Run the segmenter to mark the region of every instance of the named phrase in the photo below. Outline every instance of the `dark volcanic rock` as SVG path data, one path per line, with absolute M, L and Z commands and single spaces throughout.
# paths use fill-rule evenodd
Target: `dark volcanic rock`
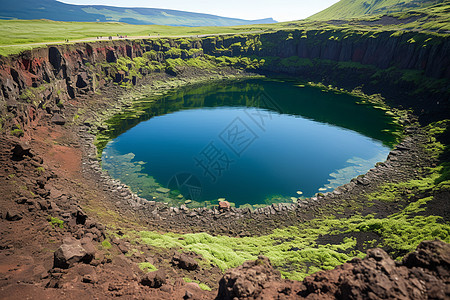
M 421 243 L 417 249 L 413 252 L 406 256 L 403 260 L 403 264 L 409 268 L 419 267 L 431 270 L 438 270 L 443 271 L 446 269 L 447 273 L 441 275 L 449 276 L 450 264 L 450 248 L 449 244 L 444 243 L 435 241 L 436 242 L 425 242 Z
M 56 114 L 52 117 L 51 122 L 57 125 L 64 125 L 66 122 L 65 118 L 61 115 L 60 114 Z
M 87 215 L 87 214 L 80 209 L 76 209 L 78 210 L 73 214 L 76 220 L 76 224 L 80 224 L 84 225 L 86 222 L 88 216 Z
M 333 270 L 319 272 L 305 279 L 303 289 L 297 294 L 304 297 L 311 297 L 320 295 L 326 298 L 351 299 L 448 299 L 450 295 L 450 275 L 449 271 L 450 245 L 440 241 L 424 241 L 418 247 L 416 251 L 406 256 L 402 263 L 397 263 L 393 260 L 381 249 L 373 249 L 369 250 L 366 258 L 362 260 L 357 258 Z
M 55 251 L 54 256 L 54 268 L 71 268 L 74 264 L 82 261 L 88 263 L 91 261 L 95 254 L 95 249 L 93 245 L 89 241 L 85 240 L 81 241 L 69 238 L 67 238 L 59 248 Z
M 14 160 L 21 160 L 25 157 L 23 156 L 33 157 L 33 155 L 31 152 L 31 148 L 29 144 L 24 142 L 20 142 L 16 144 L 12 150 L 12 156 Z
M 58 74 L 60 69 L 61 69 L 62 61 L 63 61 L 62 56 L 58 48 L 56 47 L 49 47 L 49 51 L 48 56 L 49 61 L 53 68 L 55 74 Z
M 84 260 L 86 262 L 90 262 L 95 257 L 96 249 L 92 241 L 92 239 L 85 237 L 80 240 L 82 246 L 86 253 Z
M 76 87 L 79 88 L 84 88 L 88 86 L 88 84 L 89 80 L 86 72 L 82 72 L 77 75 Z
M 364 259 L 356 258 L 332 270 L 318 272 L 308 277 L 302 282 L 296 282 L 281 279 L 280 273 L 272 268 L 268 259 L 261 256 L 258 260 L 245 262 L 242 266 L 227 271 L 220 281 L 219 291 L 216 299 L 292 299 L 304 298 L 311 299 L 450 299 L 450 245 L 441 241 L 423 241 L 416 250 L 405 257 L 402 262 L 395 262 L 383 249 L 370 249 Z
M 6 220 L 11 221 L 17 221 L 22 219 L 22 217 L 21 213 L 18 212 L 13 210 L 8 210 L 6 213 Z
M 198 268 L 198 262 L 194 259 L 184 254 L 182 254 L 178 253 L 174 255 L 172 259 L 173 264 L 177 266 L 182 269 L 189 270 L 194 270 Z
M 256 261 L 247 261 L 241 266 L 227 271 L 219 283 L 219 290 L 217 299 L 232 299 L 236 298 L 240 299 L 245 298 L 257 298 L 262 292 L 264 284 L 273 281 L 281 281 L 281 274 L 271 266 L 269 259 L 261 255 Z
M 146 274 L 141 278 L 140 283 L 145 286 L 148 286 L 152 288 L 158 288 L 162 286 L 162 285 L 166 283 L 166 277 L 165 273 L 161 270 L 157 270 L 159 271 L 150 272 Z

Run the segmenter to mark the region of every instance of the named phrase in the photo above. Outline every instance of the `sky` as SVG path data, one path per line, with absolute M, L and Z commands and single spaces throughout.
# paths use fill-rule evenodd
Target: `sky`
M 302 19 L 307 17 L 326 8 L 340 0 L 225 0 L 221 1 L 215 0 L 57 0 L 64 3 L 90 5 L 102 5 L 128 7 L 139 7 L 160 8 L 203 13 L 216 15 L 233 18 L 251 20 L 267 18 L 271 17 L 278 21 L 289 21 Z

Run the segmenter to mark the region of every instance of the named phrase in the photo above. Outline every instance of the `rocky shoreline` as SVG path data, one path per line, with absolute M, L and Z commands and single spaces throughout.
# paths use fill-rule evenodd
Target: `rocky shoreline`
M 341 278 L 331 271 L 309 277 L 304 283 L 283 281 L 273 268 L 267 272 L 268 276 L 252 286 L 235 284 L 244 272 L 243 280 L 256 271 L 240 272 L 260 264 L 247 262 L 241 269 L 227 271 L 218 292 L 216 286 L 223 274 L 217 266 L 196 264 L 192 261 L 203 259 L 190 251 L 181 256 L 175 251 L 162 251 L 139 244 L 137 251 L 131 251 L 131 241 L 122 238 L 127 231 L 152 230 L 163 232 L 203 232 L 240 237 L 259 235 L 326 215 L 345 218 L 359 212 L 363 214 L 377 213 L 380 217 L 391 214 L 405 205 L 404 201 L 389 203 L 374 201 L 366 206 L 366 195 L 387 182 L 401 182 L 418 178 L 438 161 L 423 149 L 431 141 L 421 127 L 412 123 L 404 128 L 404 139 L 389 155 L 388 159 L 361 176 L 329 193 L 287 205 L 273 205 L 255 210 L 230 208 L 214 209 L 175 207 L 141 199 L 121 183 L 104 174 L 99 164 L 94 143 L 95 131 L 103 126 L 102 121 L 131 103 L 116 98 L 125 90 L 102 78 L 98 82 L 97 72 L 110 72 L 109 68 L 101 65 L 95 71 L 86 63 L 95 61 L 106 62 L 112 57 L 141 55 L 144 46 L 123 41 L 116 45 L 83 45 L 44 49 L 26 53 L 14 62 L 3 61 L 0 70 L 2 93 L 2 116 L 8 116 L 2 123 L 0 146 L 1 233 L 0 238 L 0 292 L 7 299 L 20 299 L 32 297 L 73 299 L 122 297 L 145 299 L 212 299 L 216 297 L 262 298 L 261 290 L 284 298 L 345 296 L 357 298 L 366 291 L 354 289 L 362 286 L 360 281 L 332 281 L 336 286 L 322 284 L 331 278 Z M 444 296 L 419 284 L 418 298 L 433 295 L 441 298 L 449 295 L 448 258 L 444 255 L 436 258 L 430 249 L 448 249 L 448 244 L 424 244 L 417 250 L 414 275 L 418 280 L 428 277 L 430 286 L 440 280 L 446 287 Z M 372 250 L 364 263 L 356 260 L 334 272 L 343 272 L 343 278 L 361 277 L 370 270 L 388 269 L 390 283 L 397 281 L 397 266 L 380 250 Z M 248 75 L 242 71 L 226 68 L 212 72 L 187 68 L 174 77 L 184 83 L 193 78 L 216 79 Z M 151 84 L 153 80 L 169 83 L 169 75 L 157 73 L 136 81 L 136 86 Z M 137 265 L 142 262 L 161 265 L 161 271 L 145 273 Z M 208 284 L 214 291 L 203 291 L 196 282 L 186 282 L 186 277 Z M 29 100 L 19 98 L 27 90 L 38 96 Z M 380 290 L 370 291 L 379 297 L 391 295 Z M 430 258 L 433 263 L 424 263 L 422 256 Z M 261 265 L 268 266 L 268 261 L 261 257 Z M 367 280 L 369 286 L 377 286 L 374 281 Z M 405 269 L 398 266 L 401 274 L 405 276 Z M 427 276 L 429 268 L 435 277 Z M 408 282 L 414 282 L 409 272 Z M 337 213 L 336 206 L 344 209 Z
M 350 198 L 363 203 L 365 195 L 376 190 L 380 185 L 389 182 L 400 182 L 418 178 L 419 171 L 432 163 L 422 148 L 427 142 L 427 137 L 418 126 L 409 126 L 404 129 L 405 138 L 390 153 L 386 161 L 379 163 L 367 173 L 336 189 L 332 192 L 309 198 L 300 200 L 296 203 L 274 204 L 258 209 L 228 207 L 222 208 L 218 206 L 214 208 L 197 208 L 191 209 L 183 205 L 179 207 L 172 207 L 166 204 L 141 198 L 130 190 L 128 186 L 113 178 L 103 171 L 97 156 L 97 149 L 94 144 L 95 136 L 89 132 L 89 126 L 82 126 L 77 128 L 83 150 L 83 171 L 85 175 L 95 180 L 101 189 L 109 194 L 113 206 L 122 212 L 128 212 L 137 216 L 151 228 L 156 230 L 160 229 L 184 232 L 204 231 L 216 234 L 224 234 L 242 236 L 267 233 L 276 228 L 294 225 L 299 222 L 316 217 L 318 209 L 332 211 L 334 207 L 341 205 Z M 255 222 L 249 223 L 244 220 L 250 219 Z M 190 231 L 185 230 L 191 227 Z

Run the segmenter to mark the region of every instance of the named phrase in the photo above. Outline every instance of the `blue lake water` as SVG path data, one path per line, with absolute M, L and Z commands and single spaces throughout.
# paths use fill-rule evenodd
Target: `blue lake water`
M 220 197 L 237 204 L 267 204 L 277 202 L 292 202 L 298 197 L 308 197 L 320 192 L 325 193 L 366 172 L 378 162 L 386 159 L 393 141 L 391 120 L 384 112 L 367 105 L 356 105 L 357 99 L 348 95 L 323 92 L 319 89 L 299 86 L 294 83 L 265 80 L 249 80 L 221 85 L 215 84 L 189 88 L 175 92 L 148 106 L 144 119 L 133 122 L 123 122 L 119 135 L 104 148 L 102 159 L 104 168 L 114 177 L 129 185 L 132 189 L 143 197 L 174 204 L 187 202 L 198 205 L 215 204 Z M 157 190 L 162 186 L 172 191 Z

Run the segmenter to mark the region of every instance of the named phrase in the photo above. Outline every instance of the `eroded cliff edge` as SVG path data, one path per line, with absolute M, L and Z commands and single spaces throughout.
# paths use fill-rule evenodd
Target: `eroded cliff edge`
M 286 73 L 302 77 L 309 81 L 317 81 L 342 87 L 351 90 L 360 85 L 367 94 L 380 93 L 395 104 L 413 108 L 426 119 L 436 119 L 449 108 L 450 48 L 450 38 L 446 35 L 405 32 L 390 32 L 337 30 L 285 31 L 252 35 L 220 36 L 202 38 L 131 40 L 55 46 L 27 51 L 21 54 L 0 58 L 0 98 L 2 102 L 2 115 L 6 115 L 7 106 L 11 107 L 21 102 L 29 105 L 31 109 L 52 107 L 81 95 L 91 94 L 101 87 L 113 83 L 137 84 L 142 77 L 154 72 L 166 72 L 172 75 L 177 75 L 177 59 L 186 60 L 200 58 L 213 61 L 220 66 L 230 66 L 260 72 L 271 72 Z M 201 64 L 199 68 L 208 68 Z M 128 58 L 118 62 L 122 58 Z

